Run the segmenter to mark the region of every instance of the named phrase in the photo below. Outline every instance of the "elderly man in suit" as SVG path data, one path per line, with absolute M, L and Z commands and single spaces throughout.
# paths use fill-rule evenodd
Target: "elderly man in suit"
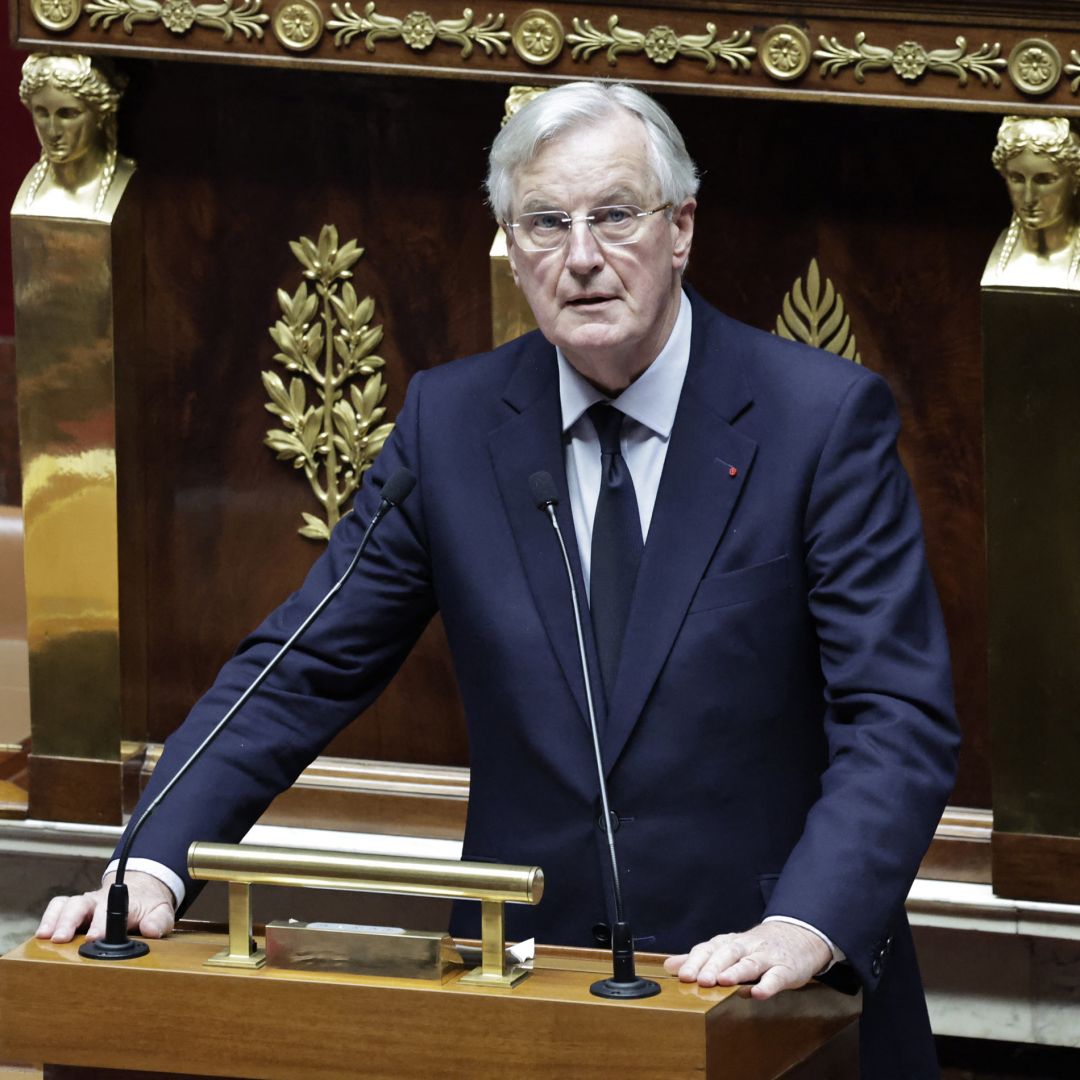
M 364 564 L 320 620 L 140 836 L 134 851 L 131 924 L 150 936 L 166 932 L 191 889 L 183 854 L 192 838 L 238 840 L 269 801 L 383 687 L 434 611 L 442 612 L 469 721 L 472 775 L 464 857 L 543 865 L 548 886 L 542 905 L 512 912 L 510 934 L 576 945 L 596 944 L 613 918 L 571 597 L 556 540 L 529 487 L 537 471 L 553 476 L 578 594 L 588 598 L 586 648 L 618 838 L 622 883 L 639 945 L 672 953 L 668 971 L 705 986 L 743 983 L 760 999 L 818 978 L 863 988 L 862 1074 L 871 1080 L 935 1078 L 937 1066 L 903 901 L 953 782 L 957 741 L 944 630 L 924 556 L 918 511 L 894 446 L 899 423 L 885 383 L 856 365 L 748 328 L 718 313 L 682 283 L 694 230 L 696 170 L 670 117 L 648 97 L 623 84 L 578 83 L 551 90 L 522 109 L 494 142 L 488 186 L 492 208 L 506 230 L 513 272 L 540 329 L 495 351 L 424 372 L 414 378 L 395 430 L 357 502 L 301 589 L 249 637 L 168 745 L 147 796 L 154 794 L 347 564 L 385 478 L 402 465 L 418 476 L 417 492 L 377 533 Z M 94 893 L 50 904 L 38 933 L 64 940 L 92 917 L 90 934 L 102 933 L 102 894 Z M 462 911 L 453 929 L 474 929 Z

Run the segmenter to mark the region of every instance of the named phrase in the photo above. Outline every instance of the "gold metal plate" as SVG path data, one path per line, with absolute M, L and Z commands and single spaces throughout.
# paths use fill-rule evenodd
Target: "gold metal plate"
M 309 971 L 336 971 L 375 976 L 436 980 L 445 980 L 453 969 L 461 965 L 461 958 L 448 934 L 443 932 L 406 930 L 394 928 L 279 920 L 266 924 L 266 956 L 270 967 Z

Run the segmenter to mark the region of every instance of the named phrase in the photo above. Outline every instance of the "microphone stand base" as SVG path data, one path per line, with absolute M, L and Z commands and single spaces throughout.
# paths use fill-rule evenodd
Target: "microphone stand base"
M 99 960 L 129 960 L 145 955 L 150 951 L 148 945 L 141 941 L 129 939 L 123 942 L 114 944 L 101 940 L 86 942 L 78 948 L 79 955 L 85 958 Z
M 661 987 L 655 980 L 641 978 L 635 978 L 631 980 L 620 980 L 609 978 L 592 983 L 590 990 L 592 994 L 599 997 L 613 999 L 637 999 L 650 997 L 660 993 Z

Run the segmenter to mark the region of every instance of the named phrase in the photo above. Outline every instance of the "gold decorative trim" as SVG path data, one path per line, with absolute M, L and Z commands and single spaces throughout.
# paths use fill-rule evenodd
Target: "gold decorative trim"
M 373 352 L 383 338 L 382 326 L 370 326 L 375 304 L 371 296 L 359 301 L 349 278 L 363 251 L 353 239 L 339 247 L 336 226 L 323 225 L 317 244 L 303 236 L 289 247 L 304 269 L 304 277 L 316 285 L 312 295 L 303 281 L 293 296 L 279 288 L 277 296 L 283 316 L 268 333 L 280 351 L 272 357 L 292 374 L 288 387 L 275 371 L 263 371 L 260 375 L 271 402 L 264 407 L 282 420 L 282 428 L 269 430 L 263 442 L 296 469 L 302 469 L 325 512 L 325 520 L 303 511 L 304 526 L 297 531 L 306 538 L 326 540 L 395 425 L 380 422 L 387 411 L 381 404 L 387 391 L 380 372 L 386 362 Z M 306 377 L 314 387 L 322 404 L 308 405 Z
M 313 0 L 283 0 L 274 13 L 271 25 L 275 36 L 282 46 L 293 51 L 301 52 L 309 50 L 317 44 L 323 33 L 325 21 L 321 10 Z
M 554 13 L 543 9 L 531 9 L 521 15 L 514 23 L 511 33 L 511 40 L 516 52 L 525 62 L 535 65 L 546 65 L 555 60 L 561 52 L 564 44 L 565 35 L 562 23 Z
M 843 301 L 830 279 L 826 278 L 822 287 L 822 277 L 816 258 L 811 260 L 804 289 L 803 278 L 797 278 L 791 290 L 785 295 L 781 314 L 777 318 L 775 334 L 788 340 L 801 342 L 828 351 L 861 365 L 862 361 Z
M 1001 56 L 1001 45 L 985 43 L 972 53 L 967 53 L 967 40 L 962 36 L 956 37 L 956 49 L 941 49 L 929 51 L 915 41 L 904 41 L 894 49 L 866 44 L 866 32 L 859 31 L 854 37 L 854 48 L 845 47 L 836 37 L 819 36 L 819 48 L 814 53 L 814 59 L 819 60 L 821 76 L 836 75 L 844 68 L 854 65 L 854 78 L 862 84 L 867 72 L 892 69 L 899 78 L 912 82 L 919 80 L 926 72 L 956 76 L 961 86 L 966 86 L 971 73 L 976 75 L 984 85 L 1000 86 L 1002 81 L 998 71 L 1009 65 Z
M 461 57 L 467 60 L 478 43 L 489 57 L 495 51 L 504 56 L 512 34 L 503 29 L 505 14 L 489 15 L 473 26 L 474 11 L 470 8 L 465 8 L 461 19 L 436 21 L 424 11 L 412 11 L 403 19 L 377 14 L 374 0 L 368 0 L 361 14 L 357 14 L 350 2 L 330 4 L 335 18 L 327 21 L 327 28 L 335 32 L 335 44 L 338 48 L 351 43 L 358 35 L 365 35 L 365 48 L 373 53 L 376 41 L 401 39 L 412 49 L 419 52 L 428 49 L 436 40 L 461 45 Z
M 31 0 L 30 6 L 33 17 L 46 30 L 56 33 L 62 32 L 72 27 L 80 18 L 82 11 L 81 0 Z
M 1012 81 L 1022 92 L 1031 96 L 1042 96 L 1053 90 L 1061 78 L 1063 67 L 1060 53 L 1049 41 L 1037 38 L 1029 38 L 1018 43 L 1011 52 L 1008 62 L 1008 72 Z
M 574 32 L 566 36 L 566 42 L 572 45 L 572 59 L 589 61 L 596 52 L 605 50 L 610 65 L 616 65 L 620 54 L 636 54 L 643 51 L 653 63 L 663 66 L 680 56 L 704 61 L 708 72 L 715 71 L 718 59 L 726 61 L 735 73 L 748 71 L 758 50 L 750 44 L 752 35 L 750 30 L 735 31 L 722 41 L 716 41 L 717 27 L 712 21 L 705 24 L 706 33 L 701 35 L 679 35 L 670 27 L 663 25 L 655 26 L 645 33 L 620 27 L 618 14 L 608 18 L 606 32 L 596 29 L 589 19 L 573 18 Z
M 1074 95 L 1080 92 L 1080 52 L 1074 49 L 1070 53 L 1070 58 L 1072 62 L 1064 67 L 1064 73 L 1072 79 L 1071 86 L 1071 90 Z
M 504 115 L 500 125 L 503 126 L 526 104 L 550 88 L 543 86 L 513 85 L 510 89 L 504 104 Z
M 264 37 L 263 24 L 269 21 L 269 16 L 261 11 L 261 0 L 239 0 L 234 8 L 234 0 L 224 0 L 220 3 L 195 5 L 188 0 L 90 0 L 85 7 L 92 28 L 101 27 L 108 30 L 115 21 L 122 20 L 123 31 L 129 35 L 133 34 L 135 24 L 160 22 L 171 32 L 177 35 L 184 35 L 194 26 L 220 30 L 226 41 L 230 41 L 237 29 L 248 39 Z
M 812 55 L 812 45 L 806 33 L 798 27 L 790 24 L 779 24 L 768 30 L 762 39 L 759 50 L 760 61 L 767 74 L 778 81 L 790 81 L 800 78 L 810 66 Z

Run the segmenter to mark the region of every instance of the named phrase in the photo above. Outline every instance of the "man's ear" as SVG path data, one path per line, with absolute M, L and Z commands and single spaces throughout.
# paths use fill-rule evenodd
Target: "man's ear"
M 689 198 L 679 205 L 673 213 L 671 224 L 673 231 L 673 268 L 681 272 L 686 266 L 689 256 L 693 237 L 696 202 L 695 198 Z

